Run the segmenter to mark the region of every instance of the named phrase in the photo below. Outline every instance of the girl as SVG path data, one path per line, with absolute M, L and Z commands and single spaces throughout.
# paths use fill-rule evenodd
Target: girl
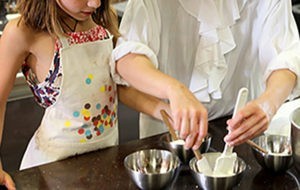
M 46 109 L 44 116 L 38 129 L 32 138 L 24 155 L 20 169 L 36 166 L 65 158 L 77 154 L 115 145 L 118 141 L 117 102 L 117 92 L 116 85 L 111 76 L 112 75 L 116 82 L 122 83 L 113 67 L 111 73 L 109 63 L 114 41 L 119 35 L 117 27 L 117 17 L 110 7 L 109 0 L 20 0 L 17 6 L 21 16 L 7 24 L 1 38 L 0 49 L 0 63 L 1 67 L 0 74 L 0 126 L 2 135 L 4 116 L 7 97 L 13 86 L 16 74 L 21 68 L 37 102 Z M 198 140 L 197 127 L 192 128 L 188 123 L 198 123 L 194 118 L 199 116 L 195 114 L 188 114 L 187 108 L 196 112 L 199 108 L 196 99 L 177 81 L 159 72 L 152 66 L 146 65 L 141 68 L 137 68 L 136 72 L 145 72 L 145 77 L 152 75 L 164 80 L 159 82 L 168 85 L 167 89 L 163 86 L 145 91 L 154 94 L 158 90 L 158 97 L 169 99 L 180 120 L 184 135 L 194 133 L 190 139 L 190 145 L 196 144 L 200 146 L 201 134 Z M 154 98 L 130 88 L 120 88 L 119 94 L 122 101 L 159 119 L 158 108 L 168 109 L 167 104 L 160 102 Z M 9 189 L 14 189 L 14 184 L 10 176 L 0 167 L 0 183 L 4 185 Z M 125 60 L 150 62 L 147 58 L 129 53 Z M 139 87 L 139 81 L 132 81 L 133 85 Z M 122 69 L 125 79 L 130 77 Z M 185 115 L 181 118 L 180 110 L 184 110 Z M 117 64 L 123 64 L 121 59 Z M 192 118 L 194 122 L 189 122 Z

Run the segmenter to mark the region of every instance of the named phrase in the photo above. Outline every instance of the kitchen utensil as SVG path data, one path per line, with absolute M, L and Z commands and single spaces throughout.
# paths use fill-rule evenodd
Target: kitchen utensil
M 291 140 L 293 155 L 293 157 L 296 169 L 300 172 L 300 107 L 298 108 L 297 108 L 292 112 L 290 116 L 291 126 Z
M 233 147 L 229 146 L 226 142 L 223 152 L 219 158 L 217 158 L 215 166 L 213 172 L 218 175 L 220 174 L 225 175 L 232 175 L 235 162 L 237 158 L 237 157 L 236 153 L 233 153 Z M 246 88 L 241 88 L 239 91 L 234 109 L 233 116 L 234 117 L 237 112 L 246 104 L 248 96 L 248 89 Z
M 190 170 L 193 176 L 197 183 L 200 187 L 199 189 L 210 190 L 227 190 L 232 189 L 239 184 L 246 170 L 247 166 L 246 164 L 241 158 L 237 157 L 236 162 L 234 169 L 233 174 L 229 176 L 218 176 L 213 174 L 211 175 L 207 175 L 204 171 L 204 174 L 201 170 L 197 165 L 198 160 L 197 162 L 196 158 L 194 158 L 190 161 L 189 166 L 190 166 Z M 212 166 L 216 163 L 216 159 L 222 154 L 219 152 L 208 152 L 208 153 L 201 154 L 206 157 L 210 165 Z
M 169 133 L 167 134 L 162 135 L 160 139 L 165 147 L 172 152 L 178 156 L 182 164 L 188 166 L 190 160 L 195 156 L 192 150 L 193 149 L 185 149 L 184 147 L 184 143 L 186 143 L 182 140 L 177 141 L 173 141 L 173 140 L 170 134 Z M 212 138 L 212 136 L 208 133 L 206 137 L 203 140 L 199 149 L 200 153 L 205 153 L 209 150 Z
M 143 150 L 137 151 L 125 157 L 124 161 L 124 165 L 128 174 L 137 186 L 142 189 L 151 189 L 155 190 L 164 188 L 164 187 L 168 186 L 175 177 L 180 164 L 179 158 L 175 155 L 169 151 L 165 150 L 153 149 Z
M 246 141 L 248 145 L 249 144 L 252 148 L 256 148 L 257 149 L 263 153 L 267 154 L 268 153 L 267 150 L 266 150 L 251 140 L 248 140 Z
M 197 166 L 200 167 L 201 167 L 202 171 L 204 171 L 208 173 L 212 173 L 212 169 L 209 164 L 206 158 L 202 156 L 200 152 L 197 150 L 193 150 L 193 152 L 198 161 L 197 162 Z M 167 113 L 165 110 L 161 110 L 160 112 L 162 116 L 164 122 L 167 126 L 172 137 L 175 141 L 179 139 L 176 134 L 169 120 L 169 119 L 172 120 L 172 119 Z
M 252 148 L 252 151 L 256 160 L 263 168 L 268 170 L 272 172 L 273 173 L 279 173 L 284 172 L 291 167 L 293 162 L 292 155 L 292 150 L 290 138 L 286 136 L 278 135 L 262 135 L 253 139 L 253 142 L 264 148 L 267 152 L 268 153 L 263 153 L 263 152 L 256 148 Z

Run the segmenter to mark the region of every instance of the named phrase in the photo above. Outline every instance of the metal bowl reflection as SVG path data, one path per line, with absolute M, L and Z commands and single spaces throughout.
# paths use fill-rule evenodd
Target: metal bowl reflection
M 236 163 L 235 163 L 233 175 L 224 176 L 216 175 L 212 173 L 209 174 L 203 173 L 200 171 L 197 165 L 197 160 L 195 157 L 190 161 L 189 166 L 190 168 L 193 176 L 197 182 L 203 189 L 208 190 L 215 189 L 220 190 L 231 189 L 240 183 L 241 179 L 242 179 L 243 175 L 247 168 L 246 164 L 241 158 L 237 157 Z M 211 167 L 212 167 L 213 169 L 217 159 L 221 154 L 220 152 L 211 152 L 207 153 L 202 154 L 207 160 Z
M 133 153 L 127 156 L 124 160 L 124 165 L 129 175 L 134 182 L 139 188 L 144 189 L 160 189 L 168 185 L 174 178 L 178 168 L 179 168 L 180 162 L 178 157 L 169 151 L 165 150 L 151 149 L 141 150 Z
M 292 166 L 293 162 L 292 153 L 291 142 L 289 137 L 278 135 L 262 135 L 253 139 L 253 143 L 254 142 L 266 150 L 267 150 L 268 153 L 266 154 L 257 149 L 252 147 L 252 151 L 258 163 L 264 168 L 272 172 L 278 173 L 283 172 L 290 168 Z
M 180 141 L 173 141 L 170 134 L 165 134 L 161 139 L 166 147 L 166 148 L 172 152 L 177 155 L 182 163 L 188 165 L 190 160 L 194 157 L 194 154 L 192 150 L 190 149 L 188 149 L 188 150 L 184 148 L 184 143 Z M 208 133 L 204 140 L 203 141 L 199 149 L 201 153 L 205 153 L 208 152 L 209 149 L 211 144 L 212 136 L 209 134 Z

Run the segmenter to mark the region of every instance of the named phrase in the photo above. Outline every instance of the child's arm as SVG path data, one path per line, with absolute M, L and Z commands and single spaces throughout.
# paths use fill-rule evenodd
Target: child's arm
M 155 97 L 137 90 L 135 88 L 131 87 L 121 86 L 119 84 L 118 89 L 118 96 L 119 100 L 127 106 L 132 108 L 139 112 L 141 112 L 151 116 L 157 119 L 162 120 L 160 112 L 161 109 L 167 110 L 165 111 L 170 112 L 170 109 L 169 104 Z
M 0 68 L 1 66 L 0 73 L 0 142 L 1 142 L 4 123 L 5 111 L 7 99 L 11 90 L 13 87 L 16 75 L 18 72 L 22 64 L 29 52 L 28 47 L 26 32 L 24 32 L 22 28 L 17 26 L 17 20 L 13 20 L 8 23 L 5 28 L 3 34 L 0 39 Z M 14 184 L 11 178 L 2 168 L 2 164 L 1 163 L 0 172 L 0 184 L 4 185 L 10 190 L 15 188 Z

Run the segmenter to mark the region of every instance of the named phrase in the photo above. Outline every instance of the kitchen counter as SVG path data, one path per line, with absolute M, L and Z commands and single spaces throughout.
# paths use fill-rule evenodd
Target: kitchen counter
M 140 140 L 131 141 L 125 144 L 77 156 L 45 165 L 11 173 L 16 183 L 17 189 L 35 190 L 40 189 L 46 190 L 59 189 L 87 189 L 91 190 L 96 189 L 108 189 L 112 190 L 115 189 L 134 190 L 138 189 L 128 175 L 123 165 L 124 158 L 129 154 L 135 151 L 143 149 L 155 148 L 166 149 L 160 140 L 164 134 Z M 245 190 L 274 189 L 283 190 L 300 189 L 299 181 L 300 175 L 295 169 L 294 166 L 285 173 L 278 175 L 271 174 L 261 168 L 253 157 L 250 146 L 246 144 L 235 147 L 237 154 L 247 163 L 248 168 L 241 182 L 235 189 Z M 223 118 L 209 122 L 209 133 L 213 136 L 211 150 L 222 151 L 224 146 L 223 137 L 226 133 L 225 127 L 227 118 Z M 167 189 L 182 190 L 201 189 L 196 183 L 186 166 L 183 166 L 179 174 L 173 182 Z

